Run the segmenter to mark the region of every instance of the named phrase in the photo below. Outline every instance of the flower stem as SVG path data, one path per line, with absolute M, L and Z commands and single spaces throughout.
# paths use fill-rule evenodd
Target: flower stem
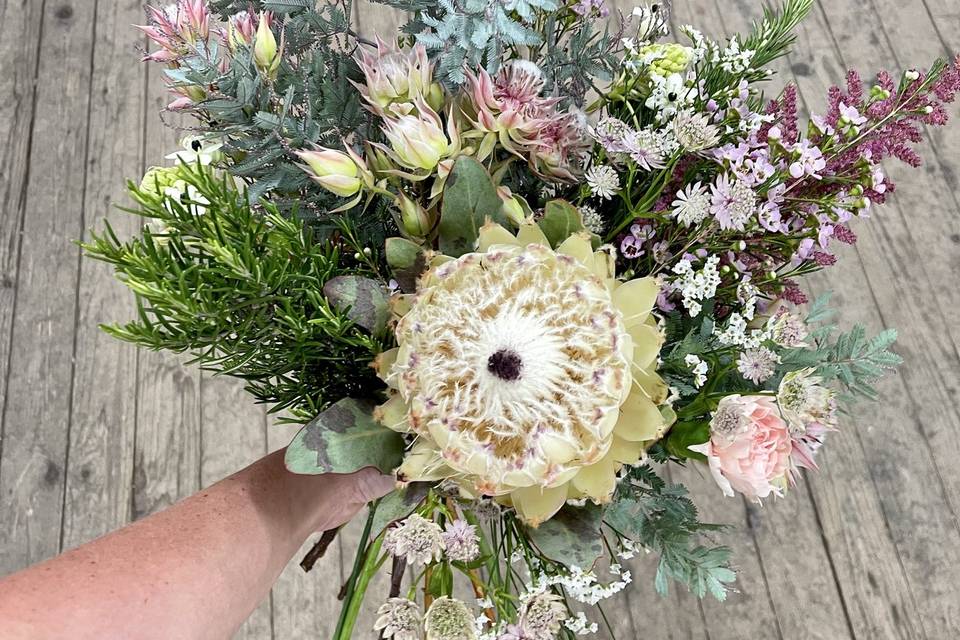
M 367 549 L 375 513 L 380 501 L 379 499 L 370 504 L 366 522 L 359 541 L 352 571 L 346 586 L 346 592 L 335 632 L 333 636 L 334 640 L 349 640 L 369 581 L 376 567 L 377 559 L 383 538 L 382 533 Z

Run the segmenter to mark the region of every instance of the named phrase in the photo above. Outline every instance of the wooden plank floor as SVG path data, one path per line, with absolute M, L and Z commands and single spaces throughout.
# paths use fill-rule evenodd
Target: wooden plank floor
M 129 25 L 142 21 L 142 0 L 0 0 L 0 154 L 0 575 L 29 565 L 170 504 L 289 441 L 292 428 L 273 425 L 233 381 L 202 376 L 173 357 L 137 351 L 98 332 L 96 323 L 124 319 L 132 313 L 131 299 L 105 266 L 81 259 L 72 242 L 106 215 L 121 233 L 135 231 L 135 221 L 110 209 L 123 201 L 123 180 L 137 177 L 175 146 L 178 133 L 161 125 L 157 115 L 166 98 L 155 68 L 135 64 L 136 49 L 146 43 Z M 861 242 L 842 256 L 841 266 L 811 279 L 810 291 L 834 290 L 845 322 L 901 329 L 902 369 L 882 384 L 883 403 L 859 408 L 823 451 L 822 471 L 784 499 L 757 508 L 739 499 L 723 499 L 702 472 L 675 470 L 672 478 L 689 484 L 708 519 L 738 525 L 729 542 L 737 551 L 738 591 L 727 603 L 701 602 L 678 590 L 661 599 L 652 592 L 652 558 L 637 559 L 631 566 L 637 583 L 606 610 L 621 639 L 960 638 L 960 409 L 960 326 L 951 314 L 960 306 L 960 182 L 960 121 L 923 144 L 924 169 L 888 168 L 898 185 L 896 197 L 857 230 Z M 777 85 L 797 81 L 805 110 L 823 110 L 827 88 L 853 66 L 869 77 L 880 67 L 897 70 L 960 50 L 960 3 L 955 0 L 835 0 L 821 2 L 801 29 L 796 52 L 781 63 Z M 335 549 L 310 576 L 292 564 L 237 637 L 289 639 L 329 638 L 336 609 L 333 584 L 342 576 L 358 532 L 349 527 Z M 691 22 L 712 36 L 742 31 L 762 12 L 758 0 L 675 0 L 674 26 Z M 365 2 L 356 11 L 361 33 L 389 33 L 397 23 L 396 14 Z

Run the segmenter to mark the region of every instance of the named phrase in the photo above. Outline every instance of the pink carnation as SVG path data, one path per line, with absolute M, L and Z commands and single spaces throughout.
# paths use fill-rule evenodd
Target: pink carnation
M 712 418 L 710 426 L 711 438 L 709 442 L 689 448 L 707 456 L 711 473 L 726 496 L 733 496 L 736 490 L 755 502 L 772 494 L 780 496 L 790 467 L 793 445 L 787 423 L 782 419 L 774 399 L 766 396 L 748 396 L 732 395 L 723 398 Z

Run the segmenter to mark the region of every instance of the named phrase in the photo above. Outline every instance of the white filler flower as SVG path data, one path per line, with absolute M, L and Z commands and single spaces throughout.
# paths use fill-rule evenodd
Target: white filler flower
M 554 251 L 536 224 L 524 224 L 516 237 L 500 226 L 488 224 L 480 232 L 480 252 L 454 258 L 436 258 L 414 297 L 400 300 L 396 309 L 402 316 L 395 331 L 400 347 L 378 358 L 377 369 L 397 394 L 377 411 L 379 420 L 394 430 L 415 434 L 415 441 L 398 472 L 401 481 L 453 479 L 468 497 L 487 495 L 514 506 L 525 521 L 536 525 L 556 513 L 568 499 L 589 498 L 599 503 L 610 500 L 621 465 L 638 463 L 648 445 L 662 436 L 669 423 L 658 408 L 668 390 L 654 370 L 663 338 L 651 313 L 660 286 L 650 277 L 622 283 L 614 279 L 614 258 L 607 250 L 593 251 L 587 233 L 574 234 Z

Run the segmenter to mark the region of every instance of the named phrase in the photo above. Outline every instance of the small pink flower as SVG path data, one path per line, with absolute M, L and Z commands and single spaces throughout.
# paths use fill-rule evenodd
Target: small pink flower
M 790 469 L 793 444 L 787 423 L 781 417 L 775 401 L 772 397 L 730 395 L 722 399 L 711 420 L 711 440 L 704 444 L 689 448 L 707 456 L 712 475 L 726 496 L 733 496 L 735 491 L 756 502 L 772 493 L 780 497 Z

